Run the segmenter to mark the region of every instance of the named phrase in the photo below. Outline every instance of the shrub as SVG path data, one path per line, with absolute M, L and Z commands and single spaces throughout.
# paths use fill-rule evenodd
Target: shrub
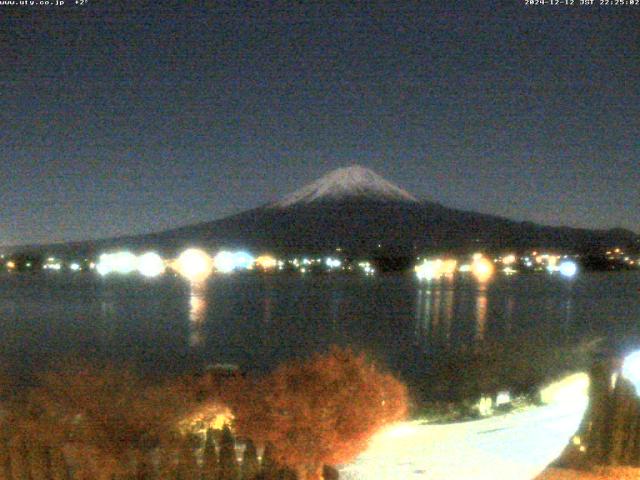
M 273 373 L 258 381 L 245 383 L 243 388 L 237 388 L 232 403 L 235 409 L 238 432 L 261 443 L 272 443 L 275 462 L 294 468 L 300 480 L 321 479 L 323 464 L 333 465 L 348 462 L 365 449 L 370 437 L 384 425 L 402 419 L 407 413 L 407 392 L 405 386 L 387 373 L 383 372 L 362 354 L 356 354 L 351 350 L 334 347 L 326 355 L 317 354 L 306 361 L 296 361 L 280 366 Z

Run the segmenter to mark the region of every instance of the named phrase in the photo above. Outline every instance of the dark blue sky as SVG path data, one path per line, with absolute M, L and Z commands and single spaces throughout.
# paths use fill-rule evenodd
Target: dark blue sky
M 244 7 L 238 2 L 215 2 L 217 7 L 184 6 L 185 2 L 135 2 L 135 9 L 90 0 L 84 8 L 0 7 L 0 203 L 0 245 L 102 237 L 159 230 L 187 223 L 210 220 L 273 200 L 334 168 L 356 163 L 369 167 L 416 195 L 451 206 L 551 224 L 604 228 L 621 226 L 640 232 L 640 7 L 526 7 L 523 2 L 368 2 L 359 6 L 301 6 L 287 2 L 270 3 L 270 8 Z

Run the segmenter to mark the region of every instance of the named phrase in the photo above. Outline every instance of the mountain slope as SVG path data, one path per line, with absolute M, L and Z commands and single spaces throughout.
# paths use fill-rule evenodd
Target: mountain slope
M 638 235 L 624 229 L 592 230 L 538 225 L 528 222 L 517 222 L 502 217 L 448 208 L 433 202 L 419 201 L 412 195 L 369 170 L 357 166 L 337 170 L 274 203 L 218 220 L 150 234 L 56 246 L 46 246 L 47 251 L 72 250 L 89 254 L 115 248 L 156 249 L 171 255 L 190 245 L 208 248 L 249 248 L 257 252 L 294 253 L 329 252 L 340 246 L 345 252 L 367 255 L 410 255 L 425 250 L 517 249 L 547 247 L 586 252 L 609 246 L 640 246 Z
M 633 244 L 638 237 L 632 232 L 620 229 L 605 231 L 543 226 L 527 222 L 518 222 L 496 216 L 452 209 L 433 202 L 419 201 L 409 193 L 368 169 L 358 166 L 335 170 L 270 205 L 248 211 L 217 221 L 177 230 L 170 235 L 174 240 L 180 239 L 199 238 L 207 242 L 229 245 L 242 245 L 258 249 L 263 248 L 285 252 L 331 251 L 338 247 L 356 253 L 385 253 L 402 255 L 425 249 L 520 248 L 552 247 L 586 251 L 603 246 Z

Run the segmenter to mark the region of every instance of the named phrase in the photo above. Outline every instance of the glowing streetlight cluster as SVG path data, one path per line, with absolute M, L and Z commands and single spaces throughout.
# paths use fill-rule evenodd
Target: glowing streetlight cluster
M 418 279 L 421 280 L 430 281 L 440 276 L 440 268 L 443 260 L 438 259 L 436 260 L 425 260 L 420 264 L 415 266 L 415 272 Z
M 255 258 L 247 252 L 243 251 L 238 251 L 233 253 L 234 269 L 237 270 L 247 270 L 252 269 L 255 262 Z
M 164 273 L 168 264 L 172 270 L 181 275 L 190 281 L 199 282 L 207 279 L 214 270 L 223 273 L 229 273 L 238 270 L 245 270 L 252 269 L 257 260 L 252 255 L 244 251 L 230 252 L 225 250 L 221 251 L 213 257 L 203 250 L 196 248 L 189 248 L 184 251 L 174 260 L 166 262 L 156 252 L 148 252 L 139 256 L 127 251 L 102 254 L 95 268 L 99 274 L 104 276 L 112 273 L 116 273 L 124 275 L 137 272 L 146 277 L 156 277 Z M 275 268 L 277 262 L 273 257 L 263 256 L 259 258 L 263 269 Z
M 60 271 L 62 268 L 62 262 L 58 261 L 55 257 L 48 257 L 46 261 L 43 266 L 44 271 L 45 270 Z
M 176 259 L 165 262 L 157 253 L 151 251 L 139 256 L 127 251 L 121 251 L 113 253 L 106 253 L 101 255 L 95 267 L 98 273 L 103 276 L 114 273 L 124 275 L 137 272 L 146 277 L 157 277 L 165 272 L 167 265 L 174 271 L 190 281 L 197 282 L 205 280 L 215 271 L 222 273 L 229 273 L 240 270 L 250 270 L 256 265 L 265 270 L 275 269 L 278 264 L 276 259 L 267 255 L 256 258 L 244 251 L 220 251 L 213 257 L 203 250 L 196 248 L 190 248 L 183 251 Z
M 215 268 L 218 272 L 224 273 L 228 273 L 232 272 L 235 268 L 235 258 L 233 253 L 228 251 L 221 251 L 215 256 L 213 260 L 213 264 Z
M 450 277 L 457 271 L 457 261 L 452 259 L 441 259 L 426 259 L 420 264 L 415 267 L 415 272 L 418 279 L 429 281 L 443 276 Z
M 119 252 L 102 254 L 97 262 L 96 269 L 100 275 L 105 276 L 113 273 L 118 274 L 129 274 L 136 270 L 137 266 L 137 257 L 132 253 L 128 251 L 121 251 Z
M 330 269 L 336 269 L 341 267 L 342 265 L 342 261 L 338 259 L 330 257 L 327 257 L 325 261 L 325 265 Z
M 577 274 L 578 268 L 576 263 L 569 260 L 567 260 L 560 263 L 558 267 L 558 271 L 563 277 L 570 278 L 574 277 Z
M 252 269 L 256 259 L 246 251 L 239 251 L 233 252 L 222 250 L 213 259 L 214 266 L 217 271 L 223 273 L 230 273 L 237 270 L 247 270 Z
M 165 265 L 163 260 L 158 254 L 151 252 L 138 256 L 128 251 L 122 251 L 118 252 L 101 254 L 95 268 L 100 275 L 118 274 L 125 275 L 137 272 L 146 277 L 155 277 L 161 275 L 165 270 Z M 73 270 L 79 270 L 79 264 L 73 264 L 69 267 Z
M 470 273 L 480 282 L 486 282 L 492 278 L 498 268 L 504 275 L 512 275 L 520 272 L 522 267 L 524 271 L 546 271 L 552 274 L 558 273 L 565 278 L 572 278 L 580 271 L 577 262 L 568 255 L 559 255 L 547 253 L 540 253 L 534 251 L 529 255 L 519 256 L 513 253 L 502 254 L 491 259 L 486 257 L 481 253 L 472 254 L 470 261 L 458 265 L 457 261 L 438 258 L 429 258 L 416 265 L 414 269 L 418 279 L 429 281 L 445 276 L 449 277 L 457 273 Z
M 148 252 L 138 257 L 137 270 L 144 276 L 150 278 L 156 277 L 163 274 L 165 271 L 165 262 L 157 253 L 153 252 Z
M 255 259 L 255 265 L 261 269 L 266 271 L 270 271 L 275 269 L 278 265 L 278 260 L 270 255 L 262 255 Z
M 489 280 L 493 275 L 495 271 L 495 268 L 492 262 L 490 261 L 481 254 L 476 254 L 473 256 L 473 260 L 471 264 L 471 272 L 476 278 L 480 282 L 485 282 Z
M 191 281 L 203 281 L 210 275 L 214 268 L 214 260 L 203 250 L 194 248 L 190 248 L 182 252 L 178 258 L 172 263 L 172 268 L 182 276 Z
M 471 272 L 479 282 L 486 282 L 493 276 L 495 269 L 493 263 L 481 254 L 478 253 L 473 255 L 471 263 L 458 266 L 457 260 L 451 259 L 426 259 L 415 267 L 415 272 L 418 279 L 428 281 L 445 277 L 451 278 L 456 272 L 465 273 Z
M 375 268 L 372 267 L 371 263 L 367 261 L 363 261 L 358 263 L 358 267 L 363 271 L 366 276 L 370 276 L 375 274 Z

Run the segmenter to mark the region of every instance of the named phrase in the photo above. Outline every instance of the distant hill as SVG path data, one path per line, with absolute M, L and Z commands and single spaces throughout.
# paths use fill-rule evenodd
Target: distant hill
M 111 248 L 157 249 L 170 255 L 187 246 L 248 248 L 257 251 L 271 251 L 275 253 L 328 252 L 340 247 L 345 252 L 370 255 L 409 255 L 422 250 L 518 249 L 546 247 L 586 252 L 614 245 L 626 247 L 640 244 L 638 235 L 625 229 L 595 230 L 545 226 L 528 222 L 519 222 L 497 216 L 448 208 L 437 203 L 422 201 L 368 169 L 358 166 L 333 170 L 325 176 L 276 202 L 218 220 L 151 234 L 45 247 L 50 251 L 74 250 L 89 254 Z

